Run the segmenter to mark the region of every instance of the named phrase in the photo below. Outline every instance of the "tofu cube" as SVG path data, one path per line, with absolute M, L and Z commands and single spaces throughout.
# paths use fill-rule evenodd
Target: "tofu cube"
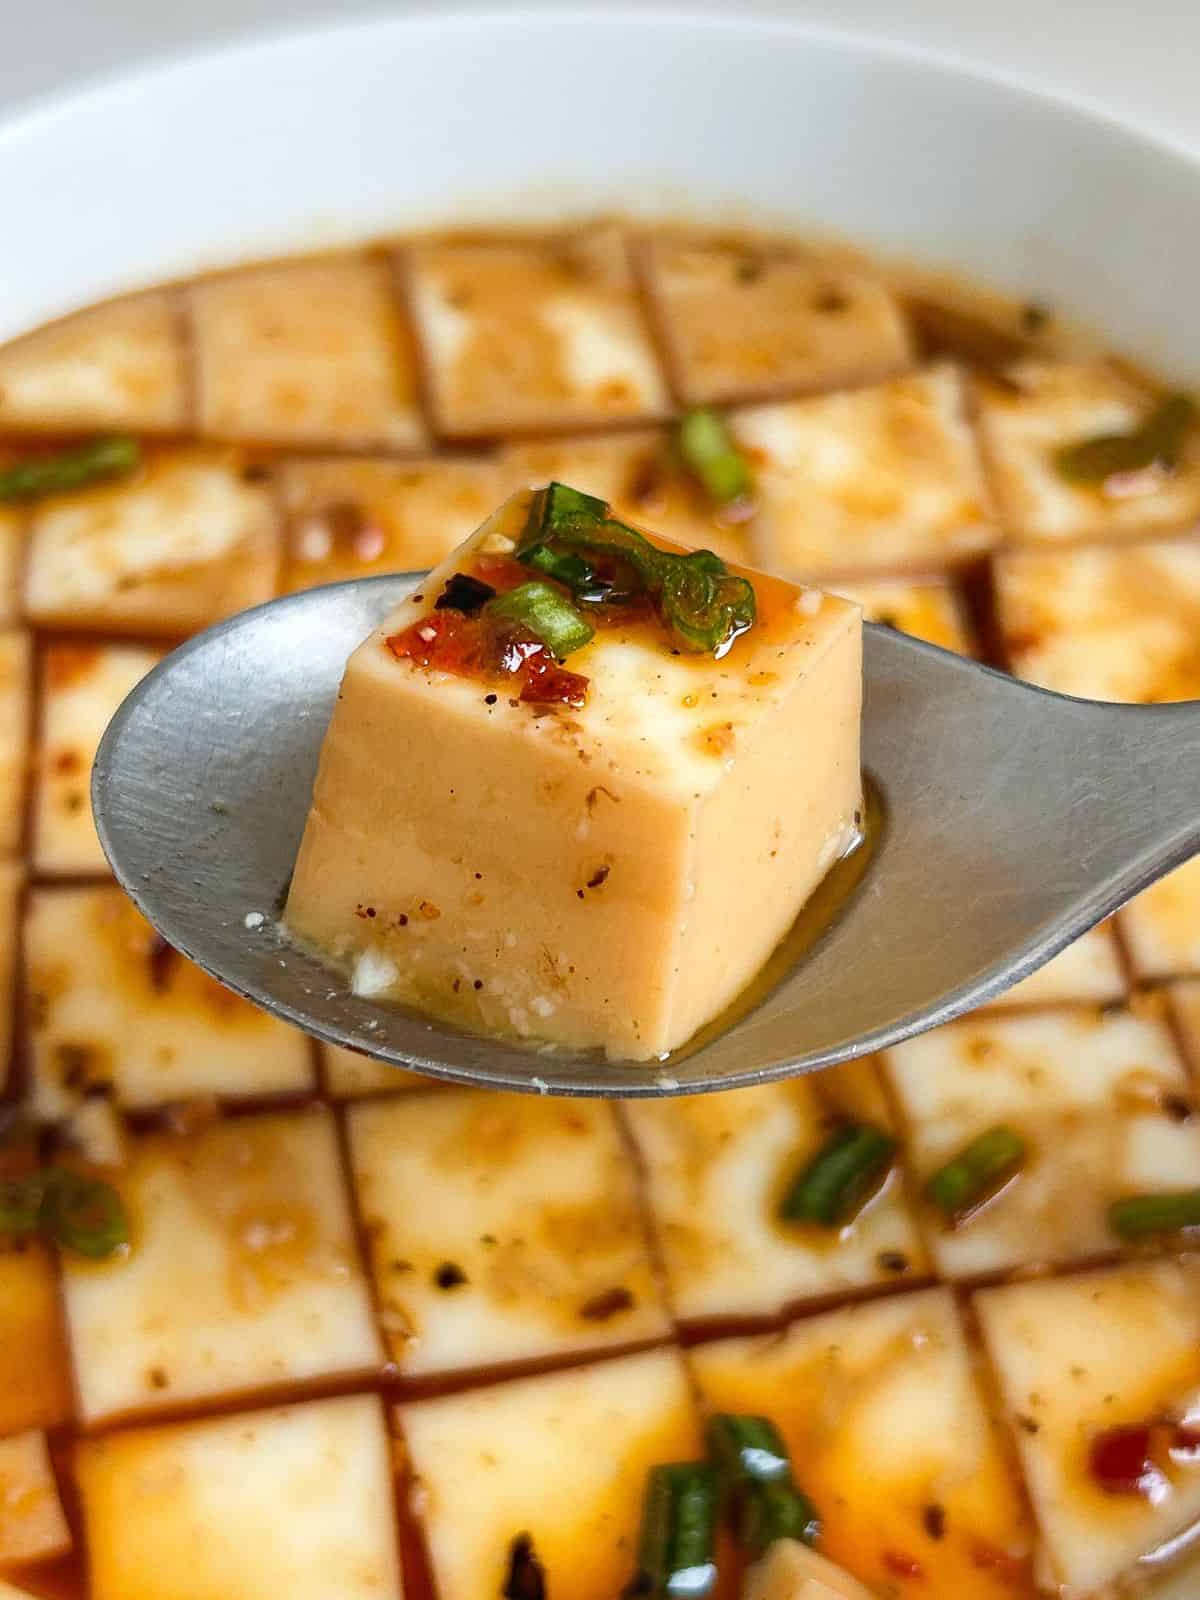
M 1119 914 L 1119 921 L 1136 975 L 1142 979 L 1158 979 L 1200 973 L 1200 857 L 1196 857 L 1162 878 L 1127 904 Z
M 787 1082 L 723 1094 L 630 1102 L 626 1111 L 645 1171 L 649 1202 L 675 1314 L 685 1320 L 773 1314 L 798 1302 L 818 1300 L 849 1288 L 895 1283 L 929 1268 L 896 1170 L 853 1222 L 835 1231 L 780 1222 L 775 1213 L 783 1188 L 826 1143 L 838 1120 L 848 1118 L 888 1128 L 890 1121 L 873 1061 L 861 1061 Z
M 854 839 L 859 808 L 860 613 L 846 601 L 754 575 L 760 621 L 722 657 L 673 655 L 667 632 L 641 618 L 602 629 L 568 664 L 591 682 L 586 705 L 568 713 L 528 705 L 494 690 L 491 682 L 431 670 L 394 656 L 386 639 L 431 612 L 448 578 L 523 528 L 530 497 L 514 496 L 353 654 L 325 743 L 287 908 L 292 932 L 352 970 L 357 992 L 386 995 L 485 1033 L 540 1039 L 632 1059 L 654 1058 L 681 1044 L 734 999 L 783 937 L 808 895 Z
M 1200 1081 L 1200 977 L 1182 980 L 1169 986 L 1170 1005 L 1183 1046 L 1194 1074 Z
M 1136 1563 L 1192 1525 L 1200 1513 L 1200 1477 L 1185 1467 L 1164 1493 L 1114 1493 L 1089 1470 L 1093 1439 L 1111 1429 L 1185 1418 L 1193 1427 L 1200 1367 L 1200 1265 L 1193 1261 L 1136 1264 L 1048 1281 L 1017 1283 L 977 1293 L 975 1305 L 1013 1428 L 1045 1550 L 1048 1590 L 1061 1584 L 1073 1594 L 1097 1595 Z
M 57 1279 L 47 1251 L 38 1244 L 0 1247 L 0 1437 L 26 1429 L 54 1427 L 70 1419 L 72 1411 L 70 1378 L 62 1330 Z
M 965 414 L 960 374 L 951 365 L 938 365 L 867 388 L 747 409 L 730 416 L 731 430 L 753 465 L 758 505 L 752 536 L 756 564 L 792 578 L 928 570 L 963 562 L 990 548 L 996 536 L 973 435 Z
M 0 857 L 10 856 L 18 850 L 24 830 L 24 816 L 32 679 L 32 656 L 29 635 L 15 630 L 0 632 Z
M 290 461 L 281 468 L 281 490 L 286 522 L 283 590 L 289 593 L 328 583 L 388 572 L 423 571 L 437 564 L 485 518 L 498 499 L 495 464 L 483 458 L 451 457 L 409 462 L 333 458 Z
M 550 427 L 579 427 L 616 420 L 660 416 L 669 411 L 669 399 L 638 300 L 623 238 L 616 229 L 598 226 L 547 239 L 514 238 L 511 242 L 446 242 L 415 246 L 410 257 L 413 310 L 424 351 L 435 418 L 442 432 L 462 437 Z
M 647 243 L 647 275 L 665 337 L 676 386 L 689 405 L 718 403 L 782 392 L 831 388 L 880 379 L 912 363 L 912 341 L 897 301 L 883 283 L 866 273 L 802 253 L 744 243 L 662 238 Z
M 1059 449 L 1100 436 L 1130 432 L 1140 426 L 1154 406 L 1155 397 L 1107 361 L 1058 362 L 1030 359 L 1008 367 L 999 380 L 980 379 L 977 383 L 979 427 L 1002 522 L 1023 543 L 1048 545 L 1090 539 L 1118 539 L 1181 527 L 1200 514 L 1200 430 L 1191 430 L 1180 466 L 1173 473 L 1152 469 L 1116 477 L 1095 485 L 1076 485 L 1060 474 L 1054 457 Z
M 382 259 L 350 255 L 262 266 L 202 280 L 188 291 L 197 354 L 200 431 L 219 438 L 364 448 L 420 448 L 426 437 L 418 403 L 414 352 L 397 303 L 389 264 Z
M 262 484 L 247 481 L 233 453 L 196 449 L 166 451 L 151 458 L 135 478 L 44 502 L 32 512 L 29 561 L 25 584 L 25 611 L 36 624 L 170 637 L 192 631 L 272 597 L 278 568 L 278 537 L 271 495 Z
M 677 1350 L 660 1350 L 404 1406 L 399 1414 L 414 1475 L 414 1502 L 424 1528 L 437 1593 L 449 1600 L 493 1600 L 502 1592 L 514 1539 L 525 1532 L 546 1575 L 546 1593 L 558 1600 L 612 1600 L 634 1576 L 644 1488 L 649 1468 L 664 1462 L 697 1458 L 704 1448 L 685 1370 Z M 470 1510 L 464 1517 L 464 1489 L 469 1486 Z
M 342 1600 L 402 1600 L 390 1446 L 379 1399 L 357 1395 L 166 1426 L 129 1430 L 80 1442 L 78 1472 L 87 1542 L 91 1600 Z
M 72 1541 L 59 1496 L 44 1432 L 30 1430 L 0 1440 L 0 1568 L 43 1560 L 69 1549 Z
M 1021 1171 L 983 1206 L 952 1227 L 931 1205 L 925 1208 L 930 1245 L 939 1269 L 953 1279 L 1091 1257 L 1119 1248 L 1122 1240 L 1107 1225 L 1108 1204 L 1128 1195 L 1193 1187 L 1200 1172 L 1200 1128 L 1183 1063 L 1167 1025 L 1157 1017 L 1079 1008 L 974 1018 L 913 1038 L 885 1053 L 885 1062 L 910 1129 L 907 1153 L 914 1176 L 921 1185 L 979 1136 L 997 1126 L 1011 1127 L 1025 1140 L 1026 1156 Z
M 1011 668 L 1019 676 L 1060 693 L 1109 701 L 1153 703 L 1200 698 L 1200 547 L 1193 538 L 1111 548 L 1095 547 L 1066 550 L 1011 550 L 996 557 L 994 575 L 998 621 Z
M 41 656 L 42 717 L 34 783 L 33 820 L 33 855 L 36 871 L 47 876 L 107 873 L 107 863 L 96 834 L 90 802 L 90 773 L 103 732 L 123 700 L 161 658 L 160 651 L 131 645 L 59 642 L 48 643 Z
M 26 923 L 26 960 L 32 1065 L 32 1106 L 46 1120 L 64 1117 L 90 1092 L 111 1092 L 124 1108 L 147 1108 L 196 1097 L 259 1098 L 310 1090 L 316 1076 L 308 1038 L 227 990 L 164 942 L 116 885 L 38 890 L 31 894 Z
M 420 1090 L 433 1091 L 441 1087 L 437 1080 L 371 1058 L 358 1051 L 322 1043 L 319 1047 L 322 1081 L 327 1094 L 336 1100 Z
M 642 1222 L 634 1176 L 610 1107 L 599 1102 L 543 1101 L 536 1097 L 450 1091 L 356 1106 L 349 1114 L 351 1158 L 366 1235 L 370 1241 L 378 1300 L 394 1363 L 407 1375 L 496 1366 L 667 1336 L 671 1327 L 660 1299 Z
M 190 414 L 183 312 L 177 295 L 170 290 L 147 293 L 102 305 L 45 326 L 0 350 L 0 427 L 57 431 L 131 429 L 141 431 L 184 429 Z
M 133 1141 L 129 1162 L 113 1178 L 137 1226 L 131 1251 L 102 1264 L 64 1255 L 63 1288 L 82 1419 L 85 1423 L 260 1390 L 278 1390 L 378 1372 L 382 1354 L 356 1246 L 332 1117 L 324 1110 L 234 1118 L 185 1135 L 155 1134 Z
M 1034 1592 L 1028 1565 L 1033 1539 L 1007 1451 L 989 1414 L 959 1313 L 949 1290 L 937 1289 L 877 1299 L 795 1322 L 783 1332 L 700 1345 L 691 1352 L 693 1369 L 707 1409 L 767 1416 L 778 1426 L 788 1446 L 797 1484 L 812 1500 L 822 1519 L 821 1552 L 881 1596 L 924 1593 L 960 1600 L 1007 1600 Z

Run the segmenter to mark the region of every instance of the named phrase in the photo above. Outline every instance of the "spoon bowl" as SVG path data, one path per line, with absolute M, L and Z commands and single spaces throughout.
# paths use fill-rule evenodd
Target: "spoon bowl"
M 93 770 L 92 800 L 100 840 L 118 881 L 163 938 L 230 989 L 322 1039 L 443 1080 L 534 1092 L 632 1097 L 749 1086 L 874 1052 L 992 1000 L 1200 846 L 1200 703 L 1149 707 L 1107 705 L 1051 694 L 877 624 L 865 627 L 864 767 L 882 793 L 888 821 L 858 888 L 799 964 L 756 1006 L 723 1032 L 658 1064 L 516 1046 L 468 1034 L 398 1007 L 355 996 L 338 973 L 288 942 L 277 921 L 306 819 L 319 753 L 346 659 L 423 574 L 358 579 L 276 600 L 218 624 L 169 655 L 129 694 L 104 735 Z

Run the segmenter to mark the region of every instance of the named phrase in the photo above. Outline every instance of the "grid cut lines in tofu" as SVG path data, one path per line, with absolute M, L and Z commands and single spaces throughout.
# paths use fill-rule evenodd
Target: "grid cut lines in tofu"
M 38 625 L 169 636 L 196 630 L 266 599 L 274 592 L 279 557 L 278 534 L 271 496 L 261 484 L 246 481 L 234 454 L 198 448 L 158 453 L 132 479 L 45 501 L 31 513 L 29 561 L 25 586 L 25 610 Z
M 978 1293 L 975 1303 L 1013 1427 L 1054 1581 L 1086 1595 L 1097 1593 L 1140 1559 L 1200 1517 L 1200 1476 L 1187 1471 L 1158 1503 L 1139 1495 L 1107 1492 L 1089 1471 L 1090 1445 L 1096 1435 L 1116 1427 L 1193 1414 L 1200 1387 L 1200 1264 L 1190 1261 L 1139 1264 L 1042 1282 L 1017 1283 Z
M 840 1117 L 888 1127 L 889 1119 L 873 1062 L 858 1062 L 789 1082 L 718 1095 L 631 1102 L 626 1111 L 646 1172 L 649 1202 L 675 1314 L 686 1320 L 775 1313 L 791 1304 L 921 1274 L 929 1265 L 896 1170 L 851 1225 L 835 1230 L 780 1223 L 775 1210 L 788 1183 L 826 1142 Z
M 257 1098 L 305 1091 L 314 1085 L 314 1065 L 307 1037 L 222 987 L 162 941 L 118 887 L 106 885 L 90 888 L 43 888 L 32 892 L 26 920 L 26 955 L 33 1082 L 32 1102 L 38 1116 L 63 1117 L 87 1092 L 112 1092 L 123 1106 L 140 1109 L 195 1097 Z
M 995 531 L 970 427 L 964 414 L 961 375 L 950 365 L 937 365 L 869 388 L 741 410 L 729 418 L 735 437 L 752 462 L 758 506 L 751 537 L 757 565 L 791 578 L 927 570 L 967 561 L 993 545 Z
M 214 437 L 336 447 L 418 449 L 425 443 L 425 430 L 418 406 L 414 354 L 396 302 L 389 265 L 382 259 L 348 255 L 262 266 L 201 281 L 188 292 L 198 361 L 200 429 Z
M 967 1020 L 912 1039 L 886 1053 L 885 1063 L 910 1129 L 907 1148 L 914 1176 L 921 1184 L 974 1139 L 995 1126 L 1011 1126 L 1024 1138 L 1028 1154 L 1021 1172 L 987 1204 L 952 1228 L 930 1206 L 926 1213 L 930 1246 L 941 1271 L 955 1278 L 1115 1252 L 1122 1241 L 1107 1226 L 1107 1206 L 1126 1195 L 1193 1187 L 1200 1172 L 1200 1130 L 1185 1069 L 1167 1025 L 1156 1018 L 1078 1008 Z
M 597 1102 L 544 1101 L 536 1097 L 452 1091 L 356 1106 L 348 1117 L 357 1194 L 371 1248 L 382 1319 L 394 1360 L 405 1374 L 416 1375 L 572 1354 L 666 1336 L 671 1329 L 654 1279 L 632 1170 L 610 1108 Z
M 372 1396 L 350 1396 L 181 1424 L 131 1430 L 82 1442 L 78 1462 L 93 1600 L 327 1600 L 402 1600 L 390 1448 L 380 1402 Z
M 545 1571 L 547 1591 L 556 1600 L 611 1600 L 634 1575 L 636 1546 L 646 1475 L 652 1465 L 696 1458 L 701 1452 L 699 1427 L 679 1353 L 658 1350 L 402 1407 L 401 1422 L 415 1478 L 415 1499 L 426 1536 L 438 1593 L 454 1600 L 494 1600 L 505 1579 L 513 1537 L 525 1530 Z M 470 1485 L 470 1516 L 463 1517 L 463 1485 Z
M 382 1359 L 364 1275 L 359 1264 L 332 1118 L 325 1110 L 237 1118 L 188 1135 L 147 1135 L 133 1142 L 129 1161 L 116 1180 L 133 1220 L 133 1243 L 128 1253 L 100 1265 L 74 1257 L 64 1258 L 64 1296 L 82 1418 L 89 1423 L 210 1398 L 302 1385 L 333 1376 L 376 1372 Z

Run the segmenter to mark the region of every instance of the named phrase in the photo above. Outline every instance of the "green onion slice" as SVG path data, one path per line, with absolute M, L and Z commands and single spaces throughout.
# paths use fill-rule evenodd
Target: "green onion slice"
M 717 1499 L 716 1476 L 710 1464 L 691 1462 L 655 1466 L 648 1475 L 639 1545 L 639 1572 L 625 1593 L 651 1600 L 699 1600 L 710 1593 L 718 1577 L 714 1553 Z
M 44 1185 L 38 1219 L 41 1230 L 63 1248 L 92 1259 L 105 1259 L 130 1241 L 129 1219 L 118 1191 L 105 1181 L 84 1176 L 64 1168 L 52 1167 L 41 1177 Z
M 24 1237 L 38 1230 L 45 1183 L 44 1175 L 40 1171 L 19 1177 L 0 1180 L 0 1236 Z
M 1109 478 L 1158 466 L 1170 470 L 1178 465 L 1187 434 L 1195 419 L 1196 405 L 1189 395 L 1177 393 L 1164 397 L 1139 427 L 1128 432 L 1100 435 L 1078 441 L 1059 449 L 1054 456 L 1056 470 L 1066 481 L 1081 485 L 1103 485 Z
M 1200 1188 L 1186 1191 L 1157 1193 L 1126 1197 L 1113 1202 L 1108 1211 L 1108 1219 L 1111 1230 L 1124 1240 L 1134 1240 L 1179 1232 L 1200 1226 Z
M 0 470 L 0 502 L 27 501 L 84 487 L 101 480 L 130 473 L 138 467 L 141 457 L 139 442 L 130 436 L 115 436 L 68 449 L 49 456 L 33 458 Z
M 705 1430 L 709 1454 L 715 1465 L 722 1488 L 727 1491 L 750 1481 L 761 1482 L 787 1478 L 790 1474 L 790 1463 L 786 1445 L 773 1422 L 762 1416 L 721 1413 L 711 1417 Z
M 488 616 L 503 619 L 523 627 L 540 639 L 560 661 L 589 642 L 594 635 L 594 629 L 557 587 L 540 580 L 531 580 L 490 601 L 485 609 Z
M 641 592 L 648 595 L 677 642 L 690 651 L 723 655 L 740 635 L 753 626 L 757 616 L 754 589 L 747 579 L 729 573 L 723 561 L 709 550 L 681 554 L 660 550 L 634 529 L 609 516 L 604 502 L 553 482 L 534 497 L 524 535 L 516 552 L 517 558 L 563 583 L 577 600 L 594 603 L 626 600 Z M 617 568 L 618 578 L 598 577 L 597 563 Z
M 788 1187 L 779 1206 L 779 1216 L 783 1221 L 815 1223 L 827 1227 L 838 1227 L 852 1220 L 883 1181 L 894 1160 L 897 1146 L 893 1136 L 870 1123 L 849 1123 L 839 1127 Z
M 998 1125 L 979 1135 L 949 1162 L 931 1176 L 926 1185 L 926 1195 L 951 1223 L 961 1221 L 1008 1182 L 1023 1166 L 1028 1153 L 1025 1139 L 1011 1127 Z
M 714 410 L 702 408 L 690 411 L 681 420 L 676 431 L 676 446 L 683 462 L 700 483 L 711 501 L 720 507 L 749 495 L 752 487 L 750 470 L 722 416 Z
M 814 1507 L 804 1494 L 789 1481 L 756 1482 L 744 1490 L 737 1503 L 735 1518 L 735 1532 L 739 1542 L 752 1559 L 759 1559 L 778 1539 L 795 1539 L 812 1547 L 820 1535 L 821 1521 Z

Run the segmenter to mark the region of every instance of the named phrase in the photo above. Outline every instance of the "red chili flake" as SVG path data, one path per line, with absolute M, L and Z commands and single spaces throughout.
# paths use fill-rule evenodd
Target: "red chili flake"
M 531 576 L 530 570 L 507 554 L 487 553 L 476 556 L 473 566 L 473 575 L 487 583 L 499 593 L 506 592 L 528 581 Z
M 566 705 L 579 710 L 585 705 L 589 683 L 588 678 L 559 667 L 544 647 L 539 647 L 539 652 L 525 661 L 521 674 L 522 684 L 520 699 L 526 703 Z
M 480 629 L 468 618 L 459 613 L 446 610 L 421 619 L 386 640 L 387 647 L 397 659 L 409 659 L 426 668 L 434 668 L 465 676 L 473 675 L 482 668 L 482 637 Z
M 897 1577 L 919 1579 L 924 1576 L 923 1568 L 920 1562 L 906 1553 L 889 1550 L 884 1553 L 884 1565 L 887 1571 Z
M 1149 1496 L 1162 1476 L 1151 1455 L 1152 1430 L 1149 1425 L 1140 1424 L 1113 1428 L 1094 1436 L 1089 1447 L 1089 1470 L 1093 1479 L 1104 1492 L 1111 1494 Z

